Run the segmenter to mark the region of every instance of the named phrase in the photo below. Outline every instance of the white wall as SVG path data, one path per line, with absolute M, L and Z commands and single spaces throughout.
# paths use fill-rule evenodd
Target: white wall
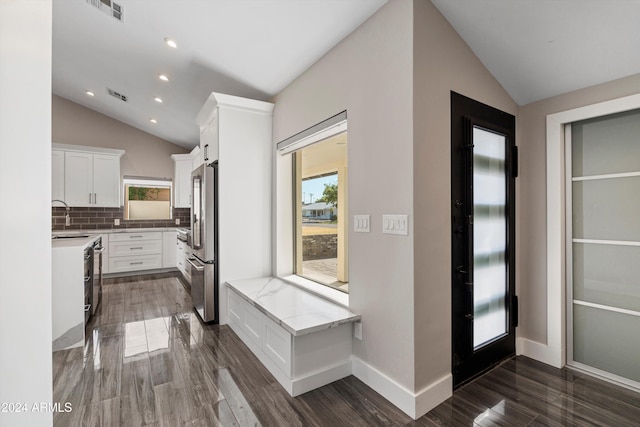
M 0 343 L 0 402 L 24 402 L 30 407 L 35 403 L 52 403 L 51 250 L 50 232 L 51 154 L 51 52 L 52 0 L 1 0 L 0 5 Z M 23 413 L 0 413 L 0 426 L 52 426 L 52 413 L 27 412 Z
M 414 387 L 413 272 L 413 236 L 382 235 L 381 214 L 408 214 L 412 231 L 412 198 L 413 188 L 412 153 L 413 140 L 412 73 L 412 2 L 408 0 L 391 0 L 366 22 L 274 98 L 274 141 L 278 142 L 346 109 L 348 116 L 348 150 L 349 214 L 371 214 L 371 233 L 349 233 L 349 271 L 350 309 L 362 315 L 363 341 L 354 340 L 353 355 L 365 364 L 385 375 L 402 389 L 412 391 Z M 291 273 L 292 253 L 291 165 L 289 159 L 276 154 L 276 228 L 279 241 L 276 253 L 276 271 L 280 274 Z

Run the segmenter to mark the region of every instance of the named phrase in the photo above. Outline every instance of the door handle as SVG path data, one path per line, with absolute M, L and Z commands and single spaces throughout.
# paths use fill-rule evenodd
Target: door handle
M 196 271 L 204 271 L 204 266 L 199 266 L 195 264 L 194 263 L 195 258 L 188 258 L 187 261 L 192 267 L 196 269 Z
M 456 272 L 460 274 L 468 274 L 468 271 L 463 269 L 465 268 L 465 267 L 461 265 L 457 267 L 456 268 Z

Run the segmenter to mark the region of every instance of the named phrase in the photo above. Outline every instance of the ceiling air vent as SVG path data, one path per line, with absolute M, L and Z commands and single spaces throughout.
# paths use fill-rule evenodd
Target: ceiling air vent
M 127 102 L 127 96 L 120 93 L 111 89 L 107 88 L 109 94 L 114 97 L 119 99 L 122 101 Z
M 122 6 L 110 0 L 86 0 L 86 2 L 97 8 L 103 12 L 113 17 L 119 21 L 123 23 L 123 16 L 124 12 Z

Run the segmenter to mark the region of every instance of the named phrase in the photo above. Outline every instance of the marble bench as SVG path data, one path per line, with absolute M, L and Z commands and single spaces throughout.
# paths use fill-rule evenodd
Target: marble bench
M 343 307 L 277 278 L 267 277 L 254 279 L 234 280 L 226 283 L 227 289 L 229 326 L 233 330 L 274 376 L 290 395 L 296 396 L 345 377 L 351 374 L 351 359 L 353 322 L 360 321 L 360 316 Z

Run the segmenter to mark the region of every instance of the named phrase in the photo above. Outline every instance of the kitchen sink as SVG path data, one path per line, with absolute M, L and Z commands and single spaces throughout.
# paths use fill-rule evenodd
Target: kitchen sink
M 52 239 L 67 239 L 80 238 L 84 238 L 89 237 L 89 234 L 74 234 L 70 235 L 52 235 Z

